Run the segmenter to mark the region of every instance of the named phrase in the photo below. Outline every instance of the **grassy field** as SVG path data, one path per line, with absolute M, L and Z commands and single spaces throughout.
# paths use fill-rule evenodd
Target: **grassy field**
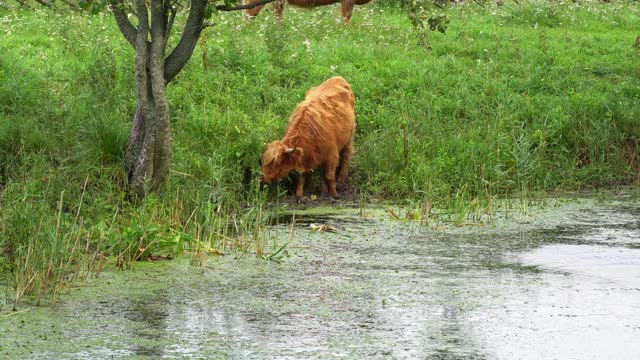
M 122 37 L 109 13 L 92 16 L 46 11 L 0 11 L 0 219 L 0 268 L 19 295 L 55 293 L 58 285 L 101 268 L 107 259 L 123 267 L 133 258 L 160 252 L 176 254 L 187 248 L 202 253 L 247 251 L 269 258 L 280 254 L 281 246 L 265 236 L 266 202 L 276 203 L 286 185 L 261 192 L 256 181 L 264 144 L 281 137 L 290 113 L 308 89 L 337 74 L 350 81 L 357 96 L 356 153 L 349 185 L 357 198 L 428 201 L 437 207 L 450 207 L 496 196 L 639 184 L 640 105 L 640 49 L 633 45 L 640 29 L 639 6 L 629 1 L 598 2 L 534 1 L 481 6 L 473 2 L 437 11 L 451 19 L 446 34 L 415 29 L 398 2 L 376 2 L 356 8 L 350 26 L 340 25 L 337 7 L 324 7 L 309 11 L 287 8 L 282 24 L 275 23 L 268 8 L 253 22 L 245 23 L 238 12 L 213 15 L 217 26 L 207 29 L 189 65 L 167 88 L 172 112 L 174 163 L 167 190 L 134 205 L 125 202 L 125 175 L 122 160 L 135 103 L 132 50 Z M 318 176 L 308 184 L 311 192 L 320 193 L 321 182 Z

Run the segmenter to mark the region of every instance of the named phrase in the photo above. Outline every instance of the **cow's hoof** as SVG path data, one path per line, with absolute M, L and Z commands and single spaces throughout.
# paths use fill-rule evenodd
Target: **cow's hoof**
M 330 196 L 330 203 L 333 204 L 337 203 L 339 199 L 339 197 L 337 196 Z
M 307 205 L 309 203 L 309 199 L 305 196 L 297 198 L 297 203 L 299 204 L 303 204 Z

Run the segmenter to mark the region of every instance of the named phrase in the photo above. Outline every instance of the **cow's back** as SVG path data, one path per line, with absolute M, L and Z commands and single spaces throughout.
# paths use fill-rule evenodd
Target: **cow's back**
M 322 98 L 325 98 L 335 105 L 340 104 L 345 105 L 353 109 L 355 102 L 355 98 L 350 85 L 345 79 L 339 76 L 337 76 L 329 79 L 320 85 L 309 90 L 306 94 L 305 101 L 317 101 Z
M 306 94 L 305 100 L 298 105 L 291 116 L 286 134 L 283 140 L 289 146 L 304 149 L 305 169 L 317 168 L 328 161 L 334 161 L 338 158 L 339 154 L 347 145 L 351 143 L 355 126 L 355 114 L 354 110 L 355 98 L 349 84 L 342 77 L 335 77 L 329 79 L 320 85 L 309 90 Z
M 310 112 L 316 112 L 316 116 L 309 117 L 301 122 L 310 122 L 317 121 L 317 124 L 305 124 L 308 126 L 317 127 L 319 132 L 323 132 L 331 138 L 336 138 L 335 142 L 342 146 L 347 140 L 347 135 L 350 136 L 352 131 L 355 126 L 355 115 L 354 110 L 355 98 L 350 85 L 344 78 L 338 76 L 329 79 L 320 85 L 311 89 L 306 93 L 305 100 L 299 104 L 290 121 L 291 122 L 299 121 L 301 119 L 296 119 L 297 115 L 305 111 Z

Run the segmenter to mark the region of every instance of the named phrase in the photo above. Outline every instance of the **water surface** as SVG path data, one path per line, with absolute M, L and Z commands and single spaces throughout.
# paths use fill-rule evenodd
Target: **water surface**
M 209 258 L 203 274 L 185 258 L 168 262 L 136 264 L 135 271 L 108 271 L 86 285 L 71 289 L 55 307 L 18 306 L 22 312 L 11 314 L 9 304 L 0 308 L 0 357 L 40 359 L 155 358 L 250 359 L 279 358 L 484 359 L 640 359 L 640 259 L 640 204 L 630 201 L 599 202 L 582 200 L 531 210 L 527 216 L 500 218 L 490 225 L 458 227 L 447 224 L 425 226 L 417 223 L 396 220 L 380 211 L 370 211 L 363 217 L 356 211 L 337 211 L 333 214 L 297 216 L 293 240 L 284 263 L 269 262 L 246 256 L 239 260 L 230 256 Z M 289 238 L 288 224 L 274 225 L 273 234 L 281 234 L 283 243 Z M 313 232 L 310 223 L 331 225 L 337 232 Z

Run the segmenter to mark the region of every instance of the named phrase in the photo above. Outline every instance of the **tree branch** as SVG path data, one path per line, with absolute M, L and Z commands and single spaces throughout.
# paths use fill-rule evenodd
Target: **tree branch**
M 164 76 L 166 83 L 168 83 L 179 73 L 189 60 L 194 50 L 202 30 L 202 26 L 204 21 L 204 14 L 208 0 L 191 0 L 191 5 L 183 33 L 179 42 L 168 57 L 166 58 Z
M 123 0 L 110 0 L 110 8 L 114 15 L 117 24 L 120 31 L 123 35 L 125 39 L 129 42 L 132 47 L 136 48 L 136 29 L 129 20 L 127 14 L 124 9 L 124 4 Z
M 164 0 L 150 0 L 151 24 L 152 48 L 152 53 L 154 49 L 164 51 L 164 47 L 166 46 L 166 39 L 165 35 L 168 22 L 167 14 L 168 12 Z
M 136 0 L 136 10 L 139 20 L 135 41 L 135 50 L 136 55 L 135 62 L 135 75 L 138 88 L 138 99 L 142 101 L 144 117 L 148 119 L 150 114 L 148 112 L 144 107 L 149 104 L 147 76 L 148 63 L 149 59 L 149 48 L 147 39 L 149 32 L 149 22 L 146 4 L 146 0 Z
M 204 22 L 202 26 L 202 30 L 203 30 L 208 27 L 212 27 L 216 25 L 216 23 L 210 22 Z
M 273 2 L 278 0 L 261 0 L 254 3 L 240 5 L 233 7 L 228 7 L 225 5 L 220 5 L 216 6 L 216 10 L 223 11 L 234 11 L 241 10 L 250 9 L 263 5 Z
M 167 0 L 168 8 L 168 10 L 170 13 L 169 19 L 166 27 L 165 38 L 169 40 L 170 35 L 175 19 L 177 11 L 177 9 L 169 4 L 169 1 Z

